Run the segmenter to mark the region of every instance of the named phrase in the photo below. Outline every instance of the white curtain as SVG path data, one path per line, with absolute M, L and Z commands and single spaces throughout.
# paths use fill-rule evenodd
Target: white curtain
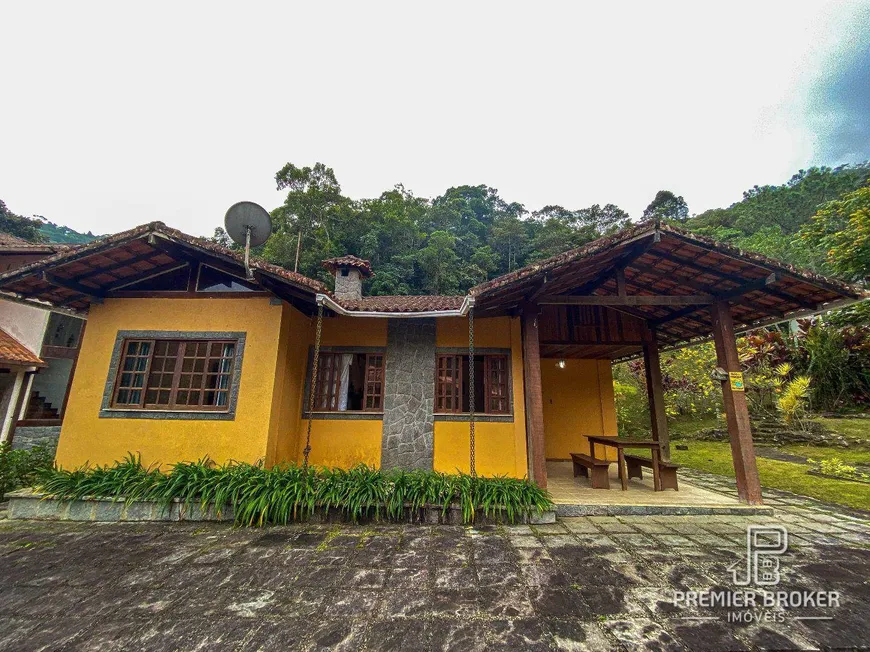
M 347 411 L 348 405 L 349 381 L 349 372 L 354 356 L 353 354 L 342 354 L 340 365 L 340 386 L 338 396 L 339 398 L 338 411 Z

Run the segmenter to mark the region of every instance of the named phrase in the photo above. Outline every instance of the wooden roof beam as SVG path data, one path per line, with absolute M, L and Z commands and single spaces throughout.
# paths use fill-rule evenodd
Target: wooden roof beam
M 584 296 L 569 295 L 557 296 L 544 296 L 538 299 L 537 303 L 544 305 L 570 305 L 593 306 L 684 306 L 689 305 L 697 307 L 711 304 L 716 300 L 714 295 L 705 294 L 703 295 L 661 295 L 607 296 L 590 295 Z
M 762 290 L 766 290 L 768 286 L 778 281 L 781 277 L 777 271 L 764 278 L 744 284 L 738 287 L 720 294 L 715 295 L 716 301 L 728 301 L 734 299 L 751 292 Z M 699 306 L 692 306 L 676 311 L 666 317 L 650 322 L 651 327 L 655 327 L 689 315 L 702 308 Z
M 285 284 L 281 283 L 265 274 L 259 270 L 253 270 L 255 280 L 268 291 L 273 293 L 279 298 L 289 303 L 305 314 L 311 316 L 315 311 L 315 304 L 313 296 L 307 296 L 302 292 Z
M 132 266 L 138 263 L 146 261 L 156 256 L 161 255 L 161 251 L 153 251 L 147 253 L 136 255 L 125 261 L 115 261 L 114 264 L 101 268 L 93 268 L 89 271 L 85 273 L 76 275 L 76 279 L 80 280 L 103 274 L 113 276 L 120 281 L 131 277 L 122 277 L 114 272 L 125 267 Z M 107 259 L 109 257 L 104 255 Z
M 740 276 L 701 265 L 690 260 L 684 259 L 678 256 L 661 252 L 655 252 L 658 256 L 673 263 L 693 269 L 698 272 L 725 279 L 740 284 L 746 283 L 746 279 Z M 766 292 L 783 300 L 795 303 L 805 309 L 814 310 L 818 308 L 817 304 L 772 288 L 765 288 Z
M 232 275 L 244 277 L 244 266 L 237 262 L 229 263 L 220 259 L 219 255 L 207 255 L 189 247 L 184 246 L 155 234 L 150 234 L 147 241 L 150 246 L 170 256 L 189 263 L 201 263 Z
M 105 296 L 105 291 L 99 288 L 84 285 L 73 280 L 61 278 L 53 274 L 46 272 L 41 272 L 40 278 L 51 285 L 75 292 L 88 298 L 93 302 L 100 304 Z
M 615 259 L 612 264 L 602 271 L 597 278 L 572 291 L 577 294 L 589 294 L 609 281 L 611 277 L 617 270 L 626 268 L 633 261 L 642 256 L 653 247 L 656 243 L 660 242 L 661 235 L 657 228 L 654 233 L 630 247 L 629 251 Z

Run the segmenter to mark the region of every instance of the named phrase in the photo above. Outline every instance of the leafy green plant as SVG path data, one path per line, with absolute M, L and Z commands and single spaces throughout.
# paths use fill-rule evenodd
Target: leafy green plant
M 0 444 L 0 501 L 5 493 L 31 485 L 35 482 L 42 471 L 52 468 L 53 462 L 53 455 L 51 451 L 43 447 L 36 447 L 30 450 L 13 450 L 9 444 L 5 442 Z
M 870 481 L 870 475 L 858 471 L 856 467 L 846 464 L 841 458 L 835 457 L 823 459 L 819 461 L 811 459 L 807 460 L 815 469 L 825 475 L 851 480 Z
M 807 404 L 809 395 L 811 380 L 808 376 L 797 376 L 784 386 L 777 402 L 777 406 L 787 424 L 799 427 L 801 431 L 805 429 L 805 418 L 807 414 Z
M 186 509 L 195 506 L 205 509 L 212 505 L 217 512 L 231 507 L 237 524 L 258 527 L 268 523 L 283 524 L 308 517 L 320 509 L 325 513 L 335 509 L 354 521 L 372 517 L 400 520 L 424 506 L 438 506 L 445 515 L 454 504 L 461 508 L 464 522 L 471 524 L 479 513 L 512 521 L 553 508 L 548 492 L 525 480 L 505 477 L 475 477 L 465 474 L 396 470 L 385 471 L 362 465 L 345 470 L 285 465 L 267 468 L 260 464 L 232 462 L 219 466 L 209 459 L 178 463 L 167 473 L 143 465 L 139 456 L 129 452 L 125 459 L 108 466 L 67 470 L 52 467 L 41 474 L 38 488 L 48 496 L 66 500 L 78 500 L 91 497 L 110 498 L 127 501 L 154 501 L 164 506 L 178 500 Z

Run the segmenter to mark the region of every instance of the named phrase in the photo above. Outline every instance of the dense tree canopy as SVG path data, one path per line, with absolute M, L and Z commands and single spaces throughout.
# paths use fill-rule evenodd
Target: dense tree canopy
M 2 200 L 0 200 L 0 232 L 5 232 L 34 243 L 43 242 L 48 241 L 39 230 L 43 223 L 38 219 L 25 217 L 17 215 L 10 211 Z
M 401 184 L 373 199 L 353 200 L 344 196 L 332 169 L 322 164 L 301 168 L 289 163 L 275 176 L 278 189 L 289 191 L 283 205 L 273 211 L 274 235 L 258 253 L 292 270 L 296 265 L 302 274 L 330 281 L 320 264 L 324 258 L 350 253 L 370 260 L 376 273 L 367 283 L 366 292 L 371 295 L 432 293 L 437 294 L 459 294 L 480 282 L 612 232 L 630 223 L 629 214 L 611 203 L 573 210 L 549 205 L 531 214 L 520 204 L 502 199 L 496 189 L 483 185 L 454 187 L 432 200 L 416 197 Z M 216 230 L 214 240 L 227 244 L 222 228 Z
M 800 241 L 808 246 L 819 248 L 825 255 L 825 262 L 839 275 L 853 281 L 867 282 L 870 277 L 870 185 L 846 194 L 841 198 L 824 204 L 808 222 L 802 226 L 800 233 Z
M 300 272 L 330 281 L 318 262 L 331 256 L 352 253 L 371 260 L 377 276 L 367 281 L 368 294 L 461 293 L 476 283 L 578 246 L 631 224 L 630 216 L 613 203 L 573 209 L 551 204 L 530 213 L 522 204 L 502 199 L 496 190 L 485 185 L 454 187 L 432 200 L 416 197 L 400 184 L 376 198 L 356 201 L 343 197 L 333 171 L 319 163 L 310 169 L 287 165 L 275 176 L 280 188 L 289 190 L 286 202 L 273 212 L 277 232 L 260 253 L 292 269 L 301 231 Z M 805 268 L 858 281 L 870 278 L 870 228 L 867 205 L 870 164 L 864 164 L 802 170 L 781 186 L 755 186 L 730 208 L 710 210 L 690 218 L 685 200 L 667 189 L 658 192 L 642 217 L 670 221 L 701 234 Z M 227 239 L 221 229 L 217 229 L 215 240 Z
M 682 196 L 677 196 L 672 192 L 668 190 L 659 190 L 653 200 L 644 211 L 643 216 L 644 219 L 650 219 L 669 220 L 680 223 L 684 222 L 688 219 L 689 213 L 688 205 Z

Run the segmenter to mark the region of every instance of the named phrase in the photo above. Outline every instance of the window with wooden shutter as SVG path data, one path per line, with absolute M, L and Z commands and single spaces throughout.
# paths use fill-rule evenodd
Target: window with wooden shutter
M 507 355 L 477 355 L 472 362 L 467 355 L 447 354 L 438 354 L 436 362 L 435 412 L 443 414 L 464 414 L 470 411 L 469 385 L 470 381 L 470 364 L 474 365 L 475 372 L 474 395 L 476 412 L 480 414 L 510 414 L 510 405 L 508 359 Z
M 384 377 L 384 353 L 342 352 L 323 352 L 319 354 L 318 375 L 315 391 L 315 412 L 379 412 L 383 411 Z M 312 374 L 309 367 L 309 381 Z
M 491 414 L 501 414 L 508 413 L 510 408 L 509 403 L 508 371 L 507 366 L 507 356 L 499 355 L 489 355 L 484 357 L 485 379 L 484 393 L 486 402 L 485 412 Z
M 200 411 L 224 411 L 228 409 L 232 387 L 237 340 L 170 340 L 166 339 L 132 340 L 123 341 L 121 360 L 113 394 L 113 406 L 126 409 Z
M 456 355 L 438 355 L 436 363 L 436 384 L 435 411 L 442 413 L 461 413 L 462 379 L 462 356 Z

